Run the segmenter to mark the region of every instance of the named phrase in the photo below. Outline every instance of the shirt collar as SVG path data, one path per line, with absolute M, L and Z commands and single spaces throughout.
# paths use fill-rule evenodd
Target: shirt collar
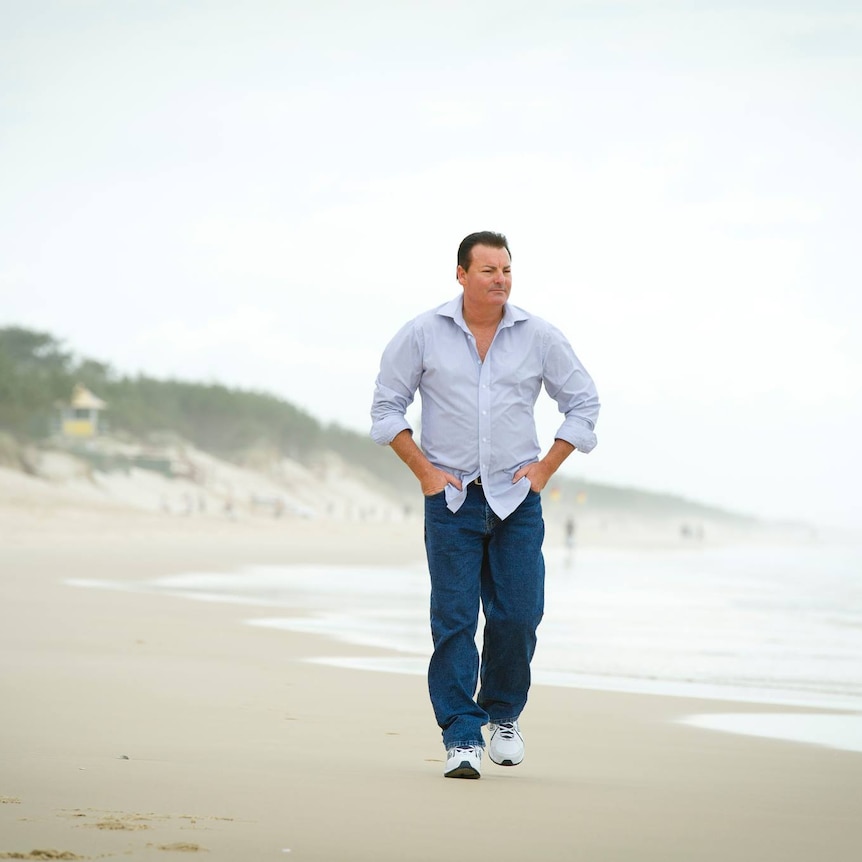
M 463 317 L 463 294 L 459 294 L 453 299 L 439 307 L 436 313 L 441 316 L 449 317 L 465 331 L 469 331 Z M 512 326 L 516 322 L 529 319 L 529 314 L 522 309 L 507 302 L 504 307 L 500 328 Z

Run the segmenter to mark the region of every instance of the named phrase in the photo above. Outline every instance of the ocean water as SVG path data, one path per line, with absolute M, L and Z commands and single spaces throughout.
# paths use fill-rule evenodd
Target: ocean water
M 545 684 L 845 710 L 848 714 L 819 725 L 791 712 L 781 717 L 692 716 L 690 722 L 714 729 L 799 739 L 862 752 L 862 547 L 815 544 L 798 546 L 742 547 L 636 551 L 583 548 L 546 550 L 546 609 L 533 666 L 535 682 Z M 74 580 L 74 585 L 123 588 L 240 605 L 247 624 L 322 635 L 354 646 L 372 648 L 368 655 L 325 659 L 329 663 L 364 670 L 425 674 L 431 646 L 428 624 L 428 578 L 424 560 L 413 565 L 393 567 L 342 567 L 322 566 L 250 567 L 228 574 L 197 572 L 132 584 Z

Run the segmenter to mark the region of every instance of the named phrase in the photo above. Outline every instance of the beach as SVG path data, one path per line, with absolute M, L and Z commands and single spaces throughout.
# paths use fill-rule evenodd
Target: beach
M 244 624 L 252 613 L 227 602 L 194 602 L 170 595 L 75 587 L 70 580 L 137 581 L 193 572 L 231 572 L 248 565 L 407 565 L 422 559 L 421 527 L 414 521 L 183 518 L 93 502 L 83 506 L 59 493 L 36 498 L 21 490 L 0 501 L 0 696 L 4 727 L 0 740 L 0 859 L 170 859 L 181 853 L 214 860 L 517 860 L 777 860 L 855 860 L 862 840 L 858 801 L 862 783 L 862 754 L 791 741 L 720 732 L 681 723 L 692 714 L 788 712 L 789 707 L 535 685 L 523 721 L 528 757 L 517 769 L 485 763 L 481 781 L 443 780 L 444 754 L 421 676 L 350 669 L 306 660 L 374 653 L 324 636 Z M 829 711 L 800 705 L 794 712 L 814 715 Z

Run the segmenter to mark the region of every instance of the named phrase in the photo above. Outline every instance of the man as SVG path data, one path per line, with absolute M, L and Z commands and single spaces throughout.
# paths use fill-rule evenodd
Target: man
M 481 728 L 488 724 L 490 759 L 499 765 L 514 766 L 523 761 L 524 747 L 519 721 L 530 687 L 530 666 L 544 603 L 543 523 L 540 492 L 571 451 L 589 452 L 595 445 L 594 425 L 600 408 L 595 386 L 560 330 L 508 302 L 512 283 L 510 250 L 505 235 L 482 231 L 465 237 L 459 248 L 456 275 L 463 291 L 455 299 L 410 321 L 395 336 L 384 351 L 373 397 L 371 437 L 379 444 L 390 445 L 418 479 L 425 498 L 425 542 L 431 581 L 430 619 L 434 650 L 428 670 L 429 694 L 447 753 L 446 778 L 480 778 L 484 743 Z M 541 459 L 533 408 L 542 384 L 566 417 L 547 453 Z M 418 389 L 421 397 L 421 448 L 414 440 L 405 414 Z M 480 602 L 486 619 L 480 663 L 475 641 Z

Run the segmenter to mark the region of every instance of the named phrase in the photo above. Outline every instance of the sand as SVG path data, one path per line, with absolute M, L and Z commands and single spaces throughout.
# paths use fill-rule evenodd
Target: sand
M 523 723 L 528 748 L 524 764 L 508 769 L 487 763 L 481 781 L 444 780 L 443 751 L 422 678 L 342 669 L 303 661 L 308 657 L 346 654 L 348 647 L 322 638 L 245 625 L 250 610 L 159 595 L 77 588 L 64 583 L 69 578 L 137 579 L 193 570 L 229 570 L 248 563 L 334 562 L 389 563 L 421 559 L 421 529 L 414 520 L 395 524 L 293 519 L 226 520 L 173 517 L 102 504 L 78 505 L 61 494 L 37 496 L 27 484 L 0 498 L 0 858 L 135 860 L 193 857 L 238 862 L 286 858 L 298 862 L 356 860 L 567 860 L 653 862 L 716 860 L 856 860 L 862 841 L 862 755 L 817 746 L 716 732 L 679 724 L 677 719 L 697 713 L 765 711 L 758 705 L 534 686 Z

